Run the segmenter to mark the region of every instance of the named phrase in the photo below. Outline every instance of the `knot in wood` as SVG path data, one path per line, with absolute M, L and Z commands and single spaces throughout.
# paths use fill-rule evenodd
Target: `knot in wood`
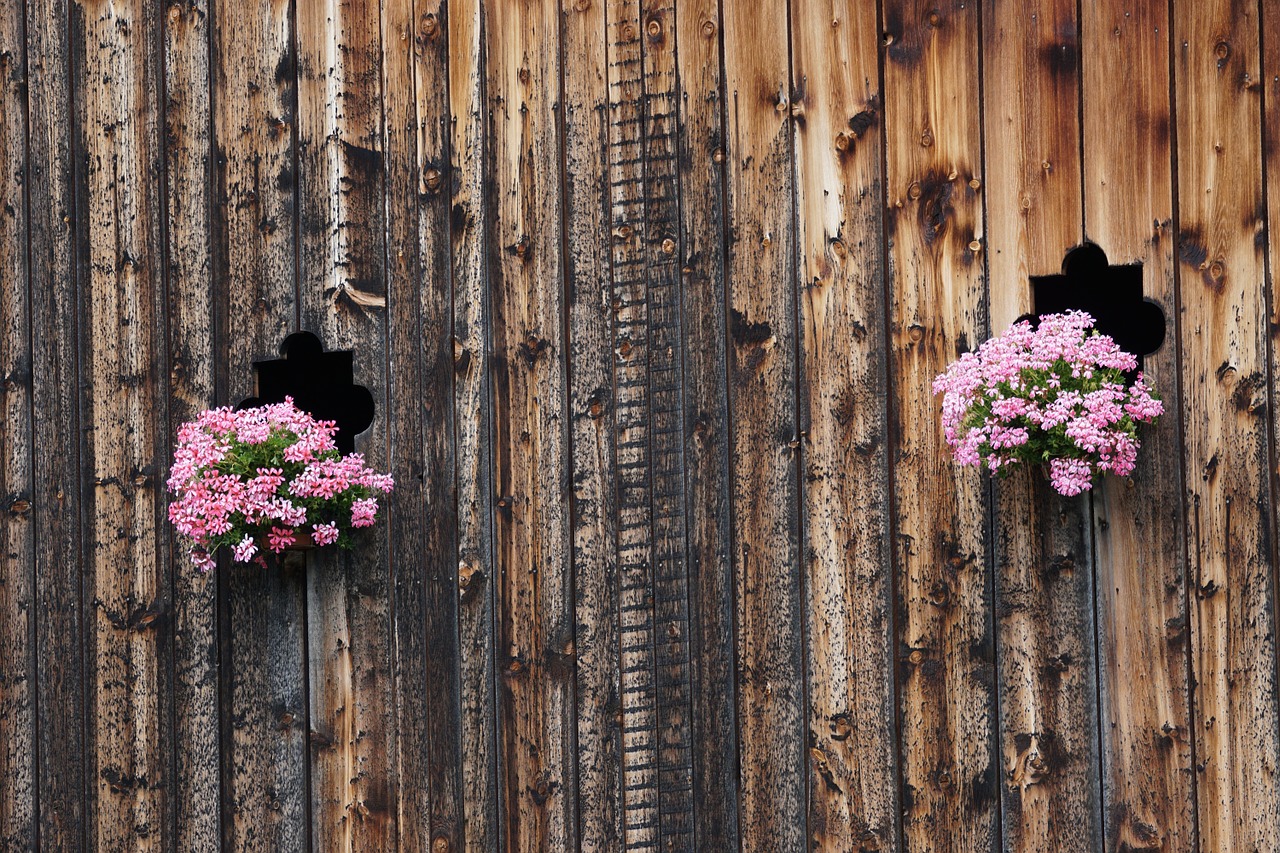
M 675 250 L 676 246 L 674 240 L 667 238 L 662 241 L 661 247 L 662 251 L 667 254 L 672 254 Z
M 429 40 L 435 40 L 439 34 L 439 22 L 436 15 L 432 13 L 428 13 L 422 17 L 421 30 L 423 37 Z
M 432 840 L 432 853 L 449 853 L 451 846 L 449 840 L 442 836 L 438 836 Z
M 835 142 L 835 149 L 839 152 L 843 152 L 847 151 L 851 143 L 850 134 L 842 131 L 836 135 Z
M 425 194 L 434 195 L 439 191 L 443 181 L 443 174 L 439 169 L 433 168 L 429 168 L 423 172 L 423 189 Z
M 651 39 L 658 39 L 662 34 L 662 26 L 660 21 L 655 18 L 649 20 L 646 26 L 646 32 Z
M 701 32 L 704 38 L 712 38 L 716 35 L 717 25 L 710 20 L 705 20 L 701 26 Z

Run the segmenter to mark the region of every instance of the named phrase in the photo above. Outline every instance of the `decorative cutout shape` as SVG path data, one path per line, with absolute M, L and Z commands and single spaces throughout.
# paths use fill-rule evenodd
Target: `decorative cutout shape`
M 375 415 L 375 406 L 372 394 L 366 387 L 353 384 L 353 351 L 325 351 L 318 337 L 308 332 L 298 332 L 287 337 L 279 348 L 283 358 L 255 362 L 257 396 L 242 401 L 237 408 L 241 409 L 263 404 L 283 402 L 286 397 L 292 397 L 296 406 L 319 420 L 331 420 L 337 423 L 336 445 L 343 454 L 354 451 L 354 437 L 369 428 Z
M 1035 324 L 1039 316 L 1076 309 L 1085 311 L 1094 316 L 1098 332 L 1111 336 L 1122 349 L 1135 355 L 1141 371 L 1143 357 L 1158 350 L 1165 338 L 1165 318 L 1161 307 L 1143 297 L 1141 264 L 1109 266 L 1104 251 L 1095 244 L 1086 243 L 1068 252 L 1064 260 L 1062 275 L 1031 276 L 1035 314 L 1029 317 Z

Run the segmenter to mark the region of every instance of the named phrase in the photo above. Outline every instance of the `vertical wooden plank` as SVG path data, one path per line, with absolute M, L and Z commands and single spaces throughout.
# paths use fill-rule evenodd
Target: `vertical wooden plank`
M 897 849 L 896 747 L 892 636 L 892 589 L 889 562 L 882 208 L 882 104 L 879 74 L 879 26 L 873 5 L 843 2 L 824 4 L 798 0 L 792 4 L 793 85 L 796 92 L 795 146 L 801 328 L 802 435 L 804 439 L 804 565 L 806 577 L 810 849 Z
M 727 337 L 724 245 L 726 236 L 724 107 L 720 7 L 718 0 L 682 0 L 676 5 L 678 142 L 677 165 L 680 199 L 680 236 L 685 405 L 682 442 L 685 454 L 690 587 L 690 639 L 695 849 L 737 849 L 739 845 L 738 760 L 734 594 L 730 540 L 729 423 L 726 379 Z
M 1062 499 L 1038 472 L 1024 471 L 995 485 L 994 556 L 1004 849 L 1012 850 L 1101 848 L 1092 545 L 1088 495 Z M 992 334 L 1001 332 L 1020 315 L 1034 311 L 1029 276 L 1059 273 L 1066 251 L 1082 242 L 1081 157 L 1079 117 L 1079 50 L 1075 0 L 1047 0 L 1015 7 L 993 0 L 983 2 L 983 81 L 990 321 Z
M 638 0 L 610 0 L 607 12 L 608 75 L 608 170 L 613 324 L 610 341 L 613 394 L 613 481 L 617 522 L 613 534 L 618 576 L 618 635 L 621 690 L 623 822 L 625 848 L 640 850 L 656 849 L 659 841 L 656 671 L 654 655 L 652 480 L 649 417 L 649 308 L 643 244 L 647 230 L 644 186 L 642 25 Z
M 615 304 L 609 254 L 602 247 L 612 244 L 609 180 L 610 128 L 622 118 L 610 106 L 608 46 L 613 40 L 617 22 L 609 20 L 620 4 L 590 4 L 563 4 L 563 55 L 576 58 L 564 68 L 566 279 L 569 319 L 569 400 L 572 459 L 572 560 L 574 580 L 577 668 L 576 677 L 577 759 L 580 841 L 583 850 L 622 850 L 624 845 L 623 716 L 625 696 L 620 672 L 618 510 L 616 454 L 617 422 L 615 388 Z
M 33 446 L 35 582 L 37 592 L 36 671 L 39 843 L 49 849 L 83 849 L 86 845 L 84 799 L 85 731 L 81 599 L 79 434 L 76 287 L 73 234 L 75 206 L 70 128 L 72 124 L 67 3 L 54 0 L 26 3 L 26 31 L 28 71 L 28 177 L 32 351 Z
M 466 825 L 465 849 L 471 853 L 491 853 L 499 848 L 498 767 L 494 615 L 496 566 L 493 545 L 492 417 L 490 375 L 491 326 L 487 275 L 489 267 L 487 198 L 489 194 L 484 141 L 483 5 L 477 0 L 451 4 L 447 14 L 449 107 L 451 112 L 450 165 L 445 174 L 451 176 L 452 207 L 450 223 L 452 241 L 455 439 L 457 475 L 460 666 L 462 690 L 463 811 Z
M 1280 844 L 1280 810 L 1270 781 L 1280 755 L 1276 693 L 1272 510 L 1266 423 L 1268 378 L 1264 254 L 1265 247 L 1258 5 L 1230 0 L 1174 4 L 1178 260 L 1189 555 L 1194 568 L 1195 600 L 1192 609 L 1192 667 L 1196 686 L 1193 725 L 1201 851 L 1266 849 Z
M 458 557 L 453 456 L 453 357 L 448 228 L 450 198 L 446 191 L 447 45 L 442 9 L 438 5 L 392 0 L 382 5 L 383 107 L 386 138 L 387 284 L 389 340 L 387 429 L 390 435 L 391 469 L 398 485 L 390 500 L 392 572 L 395 584 L 394 647 L 399 846 L 403 849 L 460 849 L 464 823 L 460 802 L 462 721 L 457 672 L 458 642 L 456 571 Z
M 84 170 L 77 173 L 77 197 L 84 203 L 77 223 L 87 278 L 81 283 L 83 344 L 86 367 L 81 408 L 86 437 L 83 475 L 92 477 L 92 490 L 86 490 L 88 566 L 84 607 L 92 607 L 94 626 L 86 638 L 93 652 L 93 697 L 88 709 L 90 803 L 92 847 L 155 849 L 171 844 L 169 746 L 169 648 L 165 636 L 170 593 L 169 561 L 161 559 L 161 469 L 154 464 L 167 451 L 167 387 L 156 382 L 163 374 L 163 291 L 160 231 L 160 184 L 150 178 L 160 172 L 158 21 L 142 2 L 79 6 L 72 18 L 72 49 L 76 59 L 76 130 L 84 151 Z
M 890 421 L 894 428 L 890 469 L 894 472 L 893 561 L 896 589 L 903 839 L 904 850 L 928 849 L 944 838 L 951 850 L 993 850 L 998 844 L 995 684 L 984 474 L 956 466 L 948 454 L 930 384 L 952 359 L 977 345 L 987 328 L 983 289 L 977 7 L 962 0 L 942 3 L 886 2 L 883 13 L 887 221 L 889 280 Z
M 173 446 L 177 428 L 217 402 L 219 304 L 226 296 L 215 296 L 210 242 L 213 193 L 211 182 L 210 44 L 208 3 L 192 1 L 170 4 L 163 19 L 165 196 L 166 225 L 167 339 L 170 399 L 168 448 Z M 220 716 L 217 662 L 217 575 L 200 573 L 189 564 L 179 541 L 171 546 L 173 619 L 173 787 L 174 845 L 179 849 L 213 849 L 221 841 Z
M 33 427 L 31 353 L 31 298 L 28 259 L 27 59 L 22 2 L 7 0 L 0 2 L 0 199 L 4 199 L 0 215 L 0 301 L 0 413 L 5 427 L 0 432 L 0 605 L 0 646 L 7 650 L 0 661 L 0 802 L 0 847 L 32 850 L 36 845 L 36 752 L 35 649 L 34 575 L 35 545 L 31 506 L 34 484 L 32 480 Z
M 685 451 L 681 440 L 685 407 L 683 321 L 680 300 L 680 202 L 678 180 L 677 75 L 677 26 L 674 0 L 641 0 L 643 83 L 643 156 L 645 227 L 641 237 L 647 285 L 652 527 L 653 531 L 655 680 L 657 707 L 658 807 L 663 851 L 694 850 L 690 684 L 689 587 L 686 524 Z
M 730 429 L 733 455 L 732 506 L 737 614 L 742 843 L 745 850 L 798 849 L 806 843 L 804 697 L 797 463 L 798 459 L 795 294 L 792 286 L 793 238 L 790 67 L 778 40 L 788 29 L 785 5 L 756 9 L 747 4 L 726 4 L 723 10 L 728 149 L 727 203 L 731 224 L 727 261 L 730 342 L 729 363 Z
M 296 100 L 291 14 L 289 0 L 267 0 L 251 5 L 220 0 L 211 4 L 216 217 L 213 281 L 226 283 L 226 352 L 226 403 L 233 404 L 255 393 L 252 361 L 272 356 L 296 322 L 297 299 L 296 278 L 294 121 Z M 226 847 L 300 849 L 309 845 L 306 784 L 306 715 L 304 637 L 305 570 L 292 557 L 264 571 L 255 565 L 230 569 L 223 580 L 225 599 L 220 605 L 225 691 L 223 699 L 224 795 L 223 842 Z
M 1094 532 L 1097 575 L 1104 842 L 1109 851 L 1158 845 L 1170 850 L 1190 849 L 1194 842 L 1194 812 L 1183 511 L 1172 226 L 1173 213 L 1168 6 L 1101 0 L 1081 5 L 1085 236 L 1104 250 L 1112 264 L 1142 263 L 1144 296 L 1162 307 L 1166 322 L 1165 346 L 1144 359 L 1144 371 L 1164 400 L 1166 415 L 1145 431 L 1137 468 L 1130 479 L 1106 478 L 1094 488 Z M 1115 86 L 1122 77 L 1132 84 Z
M 357 437 L 357 447 L 374 469 L 385 470 L 388 460 L 387 334 L 380 21 L 376 0 L 297 4 L 299 213 L 299 275 L 302 327 L 316 332 L 327 348 L 354 351 L 356 383 L 370 389 L 379 410 L 371 429 Z M 387 571 L 389 532 L 385 524 L 363 531 L 351 553 L 314 552 L 308 566 L 307 603 L 311 740 L 311 821 L 317 849 L 381 849 L 393 844 L 397 811 L 393 798 L 394 712 L 391 667 L 391 586 Z M 423 293 L 427 317 L 441 317 L 439 290 Z M 429 601 L 442 600 L 434 585 L 451 582 L 432 573 L 424 592 Z M 438 358 L 439 341 L 424 347 L 424 359 Z M 413 574 L 425 567 L 397 566 Z
M 573 773 L 576 758 L 574 706 L 574 617 L 569 561 L 570 550 L 568 421 L 565 414 L 566 358 L 560 145 L 560 14 L 557 2 L 498 5 L 484 30 L 488 104 L 490 111 L 488 154 L 494 218 L 490 240 L 495 255 L 492 269 L 495 534 L 499 666 L 501 670 L 500 741 L 503 790 L 500 818 L 507 850 L 572 849 L 578 845 Z

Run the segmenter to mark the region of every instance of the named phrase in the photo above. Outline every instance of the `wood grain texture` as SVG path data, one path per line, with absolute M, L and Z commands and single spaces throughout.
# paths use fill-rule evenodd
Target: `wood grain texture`
M 805 743 L 803 640 L 799 537 L 796 293 L 793 286 L 794 240 L 790 68 L 783 52 L 765 47 L 787 28 L 786 8 L 727 4 L 723 7 L 727 150 L 727 208 L 731 223 L 726 264 L 729 335 L 728 370 L 736 611 L 742 843 L 745 850 L 798 849 L 806 843 L 806 810 Z
M 398 844 L 403 849 L 461 849 L 464 826 L 460 791 L 462 769 L 456 574 L 458 565 L 454 457 L 453 353 L 449 237 L 450 197 L 446 189 L 448 92 L 445 85 L 447 50 L 442 8 L 405 2 L 383 3 L 382 50 L 387 228 L 388 392 L 386 427 L 390 442 L 390 469 L 398 485 L 390 500 L 390 534 L 394 599 L 394 644 L 396 787 L 390 793 L 397 810 Z
M 1092 547 L 1089 496 L 1066 499 L 1056 493 L 1041 472 L 1022 472 L 995 484 L 993 541 L 1001 752 L 1002 836 L 1005 850 L 1075 849 L 1093 850 L 1101 847 Z M 1075 2 L 1051 0 L 1016 6 L 989 0 L 983 4 L 983 76 L 990 331 L 1001 332 L 1020 315 L 1035 311 L 1028 276 L 1059 273 L 1066 251 L 1082 242 L 1079 51 Z
M 682 441 L 685 399 L 680 280 L 680 198 L 678 182 L 677 76 L 677 36 L 675 3 L 670 0 L 642 0 L 641 11 L 643 80 L 645 229 L 642 234 L 648 305 L 650 440 L 654 578 L 655 695 L 657 700 L 658 798 L 661 849 L 668 852 L 694 849 L 690 686 L 689 589 L 686 524 L 685 453 Z
M 28 246 L 29 220 L 27 191 L 28 167 L 26 101 L 28 83 L 23 2 L 0 1 L 0 200 L 0 278 L 6 285 L 0 289 L 0 415 L 5 427 L 0 432 L 0 646 L 8 651 L 0 658 L 0 848 L 33 849 L 36 844 L 36 745 L 35 546 L 32 507 L 33 487 L 33 432 L 31 346 L 31 301 Z
M 959 0 L 937 7 L 919 2 L 887 3 L 883 12 L 887 221 L 889 286 L 890 422 L 895 426 L 890 461 L 894 478 L 893 567 L 896 577 L 896 627 L 903 849 L 991 850 L 998 845 L 998 767 L 996 760 L 995 672 L 988 551 L 986 486 L 982 474 L 955 466 L 947 452 L 930 383 L 959 353 L 974 348 L 988 330 L 982 264 L 981 154 L 978 103 L 977 8 Z
M 1269 779 L 1278 760 L 1274 614 L 1274 538 L 1267 443 L 1268 367 L 1264 259 L 1259 26 L 1257 5 L 1226 1 L 1175 4 L 1173 26 L 1177 133 L 1178 263 L 1182 318 L 1180 330 L 1189 555 L 1193 569 L 1192 663 L 1196 686 L 1193 713 L 1201 851 L 1264 849 L 1280 844 L 1280 817 Z
M 1190 849 L 1195 841 L 1184 535 L 1173 253 L 1174 248 L 1168 7 L 1156 4 L 1134 4 L 1105 0 L 1081 6 L 1085 237 L 1103 248 L 1112 264 L 1142 263 L 1144 296 L 1163 308 L 1167 328 L 1164 346 L 1144 360 L 1145 373 L 1163 399 L 1167 414 L 1143 432 L 1137 470 L 1130 479 L 1105 478 L 1094 487 L 1093 503 L 1098 626 L 1104 834 L 1107 850 L 1159 845 L 1171 850 Z M 1112 83 L 1122 75 L 1135 83 L 1121 88 Z
M 607 15 L 613 15 L 616 4 L 593 3 L 583 9 L 564 6 L 563 53 L 576 59 L 564 69 L 566 255 L 564 259 L 569 318 L 569 403 L 572 456 L 572 560 L 575 594 L 577 758 L 580 842 L 584 850 L 622 850 L 624 843 L 622 682 L 619 648 L 619 579 L 616 442 L 615 349 L 615 305 L 608 247 L 613 243 L 609 191 L 610 123 L 619 121 L 609 107 Z
M 85 661 L 94 670 L 87 687 L 90 786 L 87 805 L 92 823 L 90 846 L 105 849 L 160 849 L 170 845 L 172 792 L 169 786 L 170 710 L 168 620 L 170 581 L 160 496 L 164 484 L 154 460 L 167 448 L 167 388 L 163 383 L 164 307 L 161 255 L 161 185 L 149 178 L 161 171 L 157 21 L 141 2 L 82 8 L 72 16 L 72 48 L 77 68 L 76 139 L 83 146 L 85 168 L 77 172 L 78 238 L 82 270 L 82 345 L 87 383 L 80 403 L 85 431 L 85 472 L 93 479 L 85 494 L 87 520 L 84 607 L 92 608 L 94 628 L 86 637 Z
M 792 4 L 792 84 L 796 92 L 795 147 L 800 298 L 803 464 L 804 565 L 806 578 L 810 850 L 898 849 L 891 578 L 889 564 L 883 240 L 883 142 L 878 47 L 879 23 L 871 5 L 853 3 L 819 4 L 805 1 Z
M 167 351 L 169 400 L 168 445 L 160 450 L 164 460 L 180 425 L 218 402 L 219 367 L 223 353 L 218 337 L 226 291 L 216 293 L 212 276 L 211 233 L 213 213 L 209 18 L 207 2 L 189 2 L 170 5 L 161 23 L 165 86 L 163 112 L 165 242 L 164 267 L 167 294 L 165 347 Z M 167 559 L 172 562 L 173 748 L 173 795 L 174 846 L 180 849 L 213 849 L 221 839 L 221 728 L 218 689 L 217 576 L 196 572 L 185 557 L 185 542 L 171 534 Z
M 681 338 L 684 360 L 685 413 L 681 440 L 684 452 L 690 603 L 689 644 L 693 788 L 695 802 L 694 849 L 737 849 L 740 839 L 735 636 L 730 507 L 730 440 L 727 389 L 727 327 L 725 303 L 725 239 L 726 235 L 724 101 L 719 0 L 682 0 L 677 4 L 674 24 L 677 44 L 677 174 L 680 198 Z
M 382 54 L 379 3 L 373 0 L 297 4 L 299 294 L 301 327 L 316 333 L 327 348 L 353 351 L 355 383 L 369 388 L 378 410 L 370 429 L 356 437 L 356 449 L 376 471 L 388 465 L 386 222 L 383 189 L 384 150 L 381 76 Z M 389 531 L 385 524 L 361 531 L 350 553 L 313 552 L 307 565 L 307 606 L 311 827 L 317 850 L 387 849 L 395 844 L 397 810 L 392 807 L 395 742 L 394 685 L 392 675 L 391 580 L 388 573 Z M 449 583 L 436 566 L 401 564 L 395 568 L 409 574 L 427 573 L 425 595 L 440 600 L 432 585 Z M 440 297 L 447 285 L 437 281 L 438 290 L 423 288 L 419 295 L 428 316 L 441 317 Z M 438 371 L 440 341 L 423 346 L 423 354 Z M 452 564 L 447 542 L 433 542 L 437 559 Z M 431 613 L 432 618 L 449 619 L 445 613 Z
M 492 289 L 495 529 L 498 664 L 500 669 L 499 734 L 503 774 L 500 813 L 506 851 L 576 848 L 578 815 L 572 774 L 576 754 L 573 688 L 575 653 L 570 553 L 569 468 L 563 250 L 560 87 L 560 13 L 557 3 L 541 2 L 495 6 L 484 30 L 489 127 L 486 141 L 493 199 L 491 285 Z
M 466 851 L 489 853 L 500 848 L 499 833 L 494 603 L 496 574 L 493 544 L 492 414 L 490 388 L 490 314 L 487 282 L 489 225 L 484 149 L 483 5 L 477 0 L 451 4 L 447 14 L 450 133 L 451 219 L 453 301 L 455 441 L 458 541 L 460 664 L 463 720 L 462 741 L 462 789 Z
M 74 237 L 76 209 L 72 139 L 71 69 L 67 3 L 52 1 L 26 4 L 28 159 L 27 187 L 30 266 L 33 428 L 33 533 L 35 540 L 36 631 L 37 786 L 39 843 L 49 849 L 82 849 L 86 847 L 85 709 L 81 598 L 81 501 L 77 284 Z
M 275 356 L 283 339 L 297 324 L 294 124 L 297 104 L 290 4 L 284 0 L 265 0 L 257 5 L 215 1 L 210 7 L 215 169 L 214 280 L 225 282 L 225 347 L 226 383 L 224 403 L 235 404 L 256 392 L 252 361 Z M 256 565 L 234 567 L 227 562 L 219 606 L 222 665 L 223 839 L 224 847 L 298 849 L 309 846 L 307 787 L 307 713 L 304 617 L 305 572 L 291 561 L 264 571 Z

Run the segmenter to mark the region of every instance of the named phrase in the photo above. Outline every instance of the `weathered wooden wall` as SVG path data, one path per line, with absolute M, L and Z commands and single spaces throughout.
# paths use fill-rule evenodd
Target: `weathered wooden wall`
M 1275 612 L 1280 224 L 1280 2 L 1095 0 L 489 0 L 0 0 L 0 848 L 561 851 L 1280 850 L 1280 733 Z M 1032 307 L 1028 276 L 1058 272 L 1065 251 L 1087 240 L 1143 270 L 1145 292 L 1167 315 L 1167 342 L 1146 364 L 1170 411 L 1148 435 L 1136 473 L 1065 500 L 1028 475 L 995 483 L 948 460 L 929 383 L 954 357 Z M 399 481 L 386 518 L 356 554 L 199 575 L 185 565 L 165 514 L 165 468 L 176 426 L 201 409 L 251 395 L 252 365 L 300 327 L 354 353 L 358 381 L 374 390 L 380 415 L 357 446 Z

